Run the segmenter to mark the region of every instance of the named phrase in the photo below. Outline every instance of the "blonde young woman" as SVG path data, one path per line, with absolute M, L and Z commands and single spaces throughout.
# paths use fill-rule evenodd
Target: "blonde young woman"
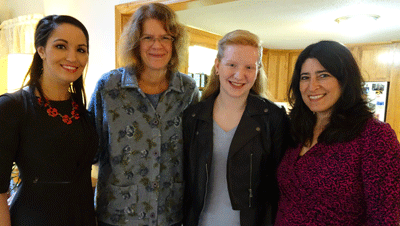
M 265 226 L 273 223 L 279 194 L 276 180 L 275 171 L 288 143 L 289 128 L 288 121 L 285 111 L 263 97 L 265 93 L 265 75 L 262 65 L 262 47 L 259 39 L 256 35 L 244 30 L 235 30 L 225 35 L 218 43 L 218 54 L 207 85 L 202 97 L 202 101 L 186 110 L 183 121 L 184 126 L 185 180 L 186 185 L 185 196 L 185 214 L 184 225 L 233 225 Z
M 95 116 L 97 129 L 100 135 L 99 170 L 97 193 L 97 209 L 99 225 L 179 225 L 182 220 L 183 180 L 182 119 L 183 111 L 193 102 L 198 102 L 198 90 L 193 79 L 188 76 L 177 71 L 180 60 L 183 56 L 185 38 L 183 26 L 178 23 L 174 12 L 164 4 L 155 3 L 140 7 L 134 14 L 124 30 L 121 40 L 121 51 L 123 67 L 106 73 L 99 81 L 91 101 L 90 110 Z

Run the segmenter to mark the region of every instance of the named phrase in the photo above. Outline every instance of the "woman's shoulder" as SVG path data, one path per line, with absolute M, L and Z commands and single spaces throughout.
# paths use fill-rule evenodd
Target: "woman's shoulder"
M 362 133 L 363 136 L 368 137 L 379 137 L 383 139 L 387 138 L 388 137 L 396 136 L 395 132 L 389 123 L 383 122 L 375 118 L 369 118 L 365 124 L 365 127 Z
M 179 72 L 177 72 L 177 74 L 180 78 L 181 77 L 183 83 L 186 84 L 193 84 L 195 85 L 196 83 L 194 79 L 190 76 L 186 74 Z
M 262 109 L 265 113 L 272 114 L 286 115 L 286 112 L 284 107 L 279 106 L 270 100 L 262 96 L 252 93 L 249 94 L 248 103 L 251 104 L 255 107 Z
M 0 96 L 0 103 L 3 104 L 18 104 L 23 103 L 28 97 L 29 99 L 29 92 L 25 89 L 18 89 L 20 90 L 10 93 L 5 93 L 1 95 Z
M 6 114 L 17 116 L 18 116 L 23 112 L 25 112 L 24 106 L 29 97 L 29 92 L 22 89 L 12 93 L 6 93 L 1 95 L 0 98 L 0 110 L 1 114 L 0 115 Z
M 196 83 L 194 79 L 190 76 L 186 74 L 180 72 L 176 72 L 175 75 L 180 81 L 181 89 L 184 90 L 185 93 L 192 93 L 196 91 Z
M 117 68 L 119 69 L 114 69 L 102 74 L 97 83 L 97 89 L 101 89 L 107 86 L 120 83 L 121 81 L 122 76 L 125 72 L 126 69 L 124 68 Z

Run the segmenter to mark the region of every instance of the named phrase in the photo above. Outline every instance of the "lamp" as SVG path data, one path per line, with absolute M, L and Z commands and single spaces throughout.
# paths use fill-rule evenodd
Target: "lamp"
M 8 54 L 7 71 L 7 92 L 13 92 L 21 88 L 23 80 L 32 62 L 33 58 L 33 54 Z

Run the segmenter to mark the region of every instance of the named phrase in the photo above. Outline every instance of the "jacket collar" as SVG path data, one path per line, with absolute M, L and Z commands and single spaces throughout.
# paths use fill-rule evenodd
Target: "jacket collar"
M 138 89 L 139 87 L 137 79 L 135 70 L 134 69 L 130 67 L 125 67 L 127 68 L 122 68 L 121 87 L 124 88 L 133 88 Z M 185 91 L 183 84 L 182 78 L 182 74 L 181 73 L 177 71 L 170 74 L 170 79 L 169 86 L 167 90 L 168 91 L 173 90 L 182 93 Z
M 247 104 L 244 113 L 245 114 L 249 116 L 260 115 L 267 113 L 269 110 L 264 99 L 260 98 L 259 96 L 252 92 L 250 92 L 247 99 Z M 203 101 L 203 106 L 199 108 L 199 111 L 197 112 L 197 116 L 200 120 L 212 122 L 213 116 L 213 107 L 217 96 L 218 96 L 219 92 L 216 92 L 208 98 L 207 99 Z M 262 107 L 259 106 L 264 106 Z

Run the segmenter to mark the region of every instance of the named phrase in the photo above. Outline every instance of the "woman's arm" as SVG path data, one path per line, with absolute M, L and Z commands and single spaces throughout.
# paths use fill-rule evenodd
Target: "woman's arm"
M 7 201 L 8 196 L 7 193 L 1 193 L 0 196 L 0 225 L 3 226 L 11 226 L 11 223 L 9 210 L 8 206 Z

